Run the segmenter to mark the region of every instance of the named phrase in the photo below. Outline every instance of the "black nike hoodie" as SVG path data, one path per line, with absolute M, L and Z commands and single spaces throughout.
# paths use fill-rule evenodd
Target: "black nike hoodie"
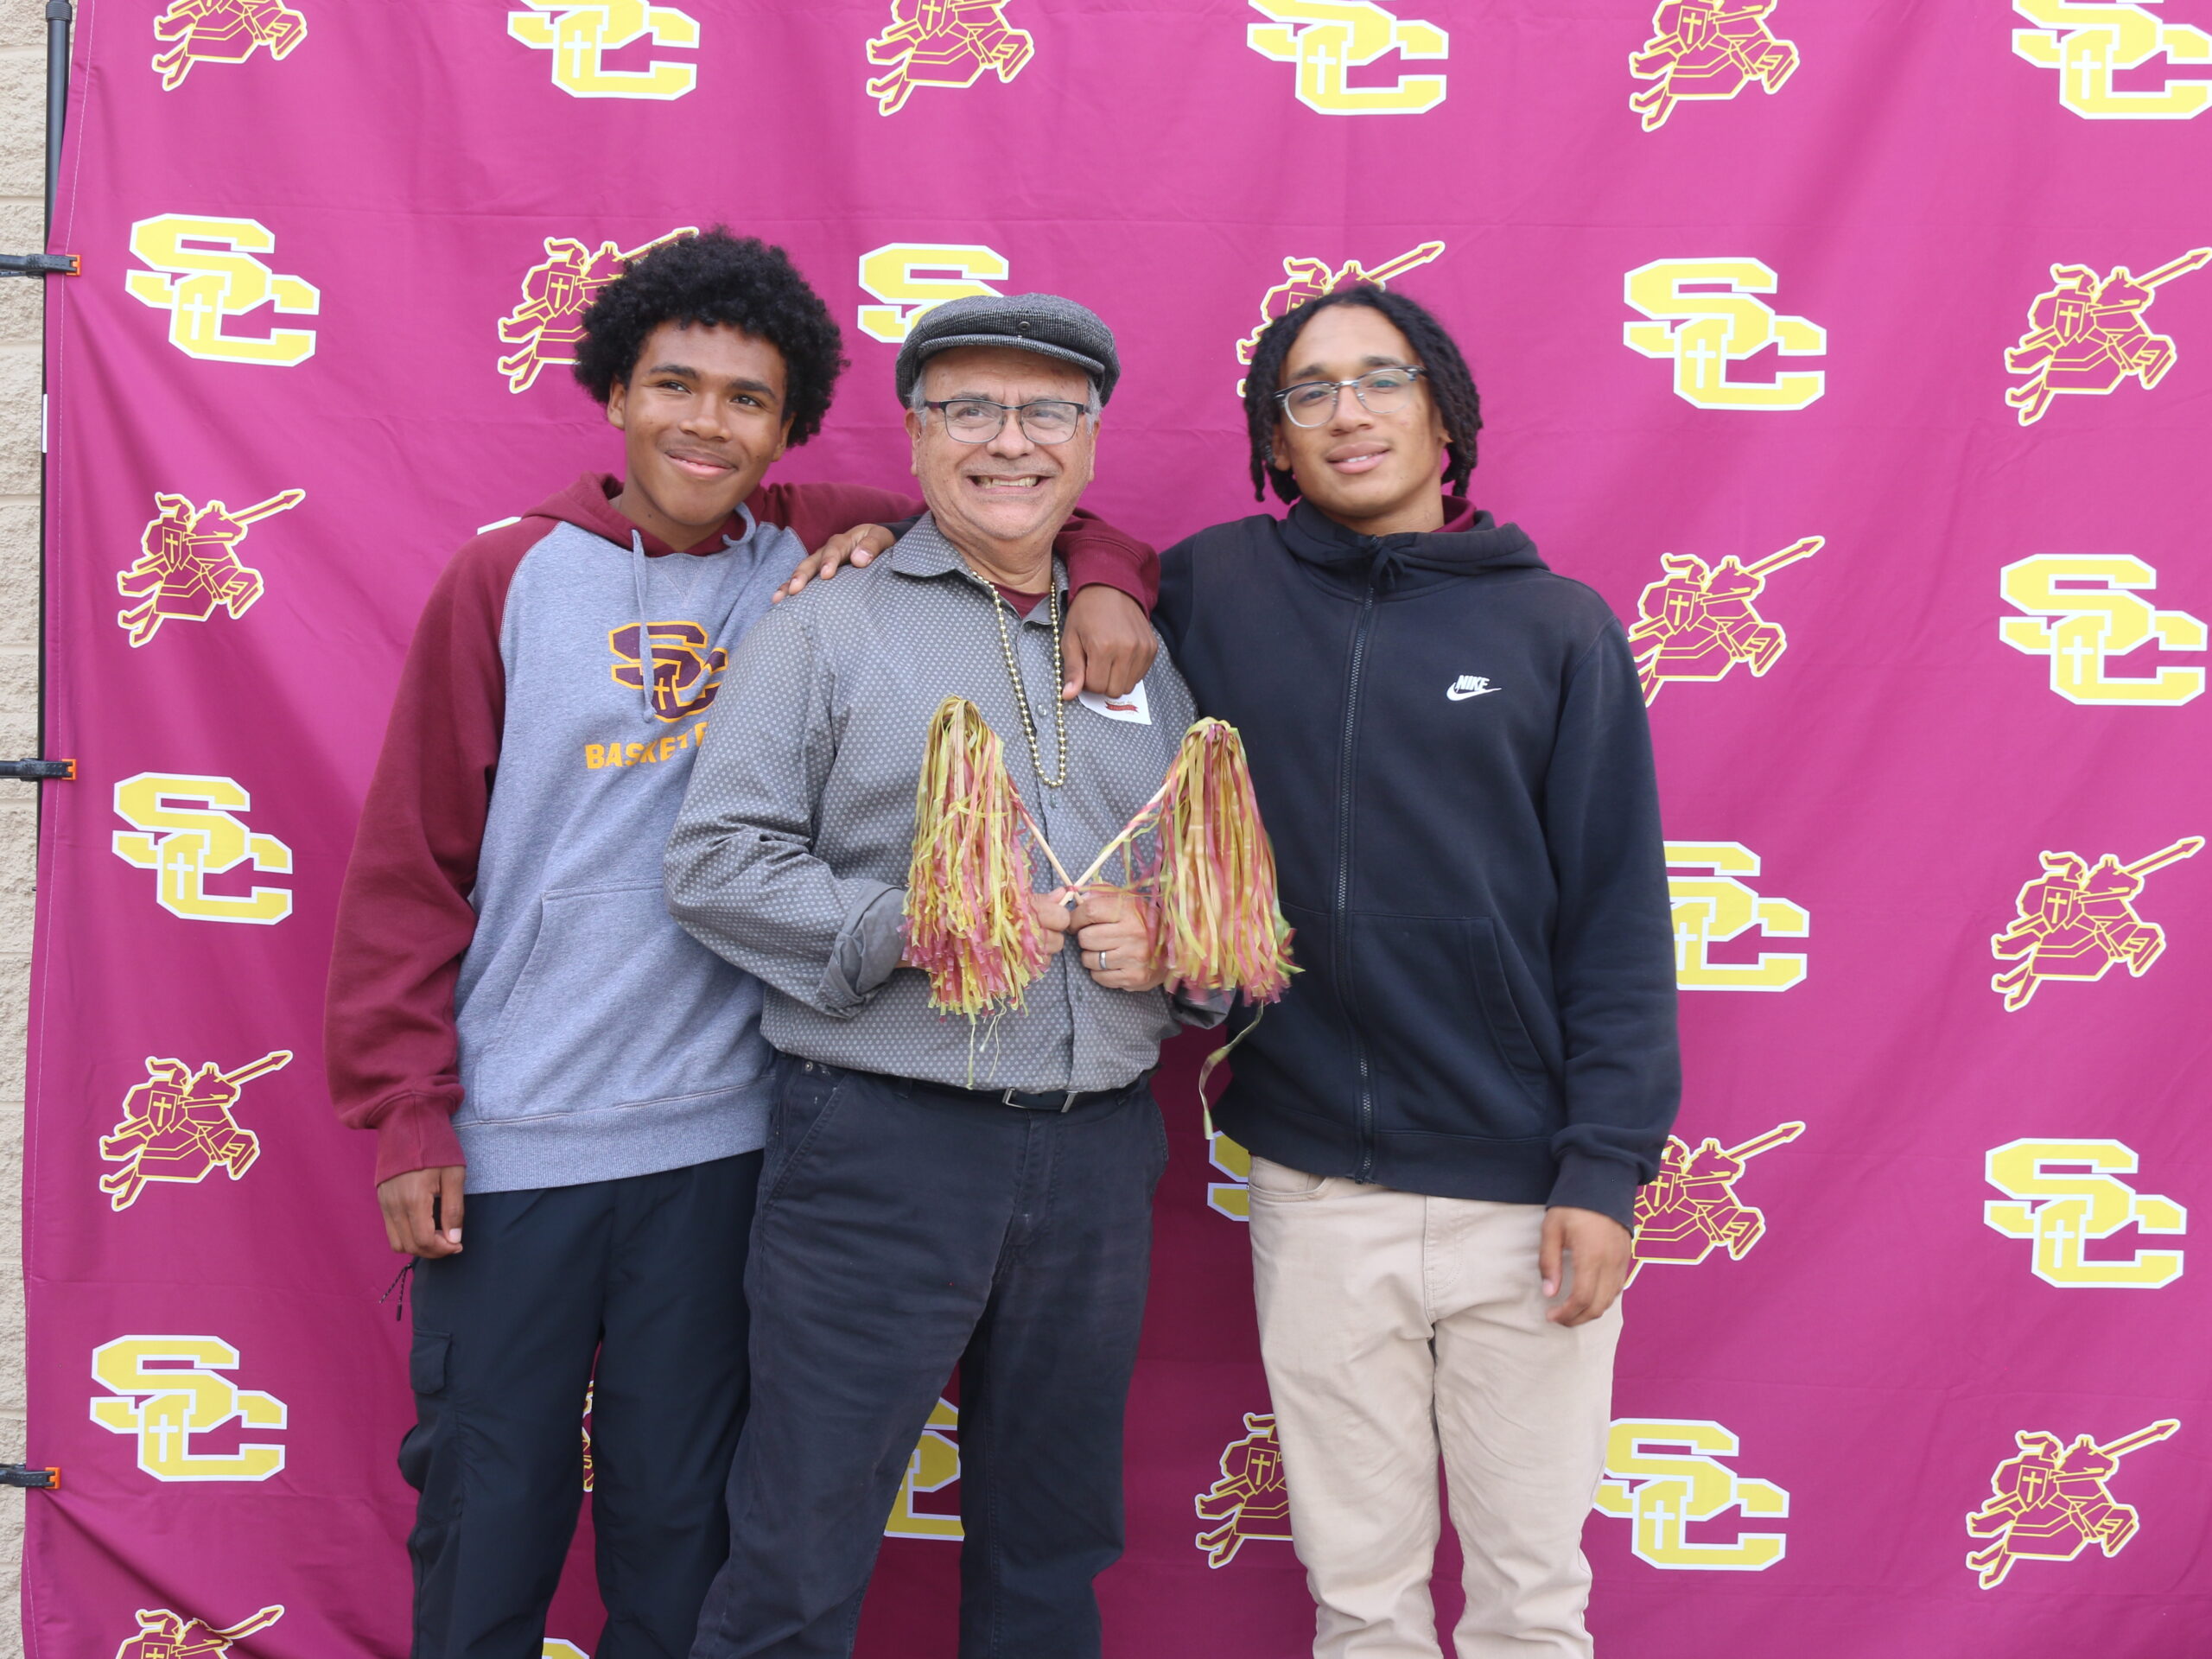
M 1645 709 L 1624 630 L 1592 589 L 1548 571 L 1525 533 L 1446 498 L 1447 530 L 1370 538 L 1345 529 L 1301 500 L 1283 521 L 1262 514 L 1204 531 L 1165 554 L 1157 619 L 1201 711 L 1236 725 L 1246 743 L 1301 971 L 1238 1050 L 1216 1124 L 1251 1151 L 1299 1170 L 1438 1196 L 1586 1207 L 1631 1225 L 1636 1186 L 1654 1178 L 1680 1096 L 1675 969 L 1660 818 Z

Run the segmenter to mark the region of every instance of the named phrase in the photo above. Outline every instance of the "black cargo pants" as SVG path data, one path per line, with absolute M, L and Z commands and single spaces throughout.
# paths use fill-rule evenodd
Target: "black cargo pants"
M 419 1421 L 402 1442 L 400 1471 L 421 1495 L 409 1545 L 415 1576 L 413 1659 L 541 1659 L 546 1616 L 572 1536 L 582 1493 L 581 1425 L 588 1386 L 593 1388 L 594 1515 L 599 1588 L 608 1615 L 593 1659 L 681 1659 L 690 1649 L 702 1597 L 728 1551 L 724 1488 L 746 1409 L 747 1378 L 744 1266 L 762 1154 L 758 1152 L 664 1173 L 556 1188 L 473 1194 L 467 1200 L 461 1255 L 417 1264 L 411 1374 Z

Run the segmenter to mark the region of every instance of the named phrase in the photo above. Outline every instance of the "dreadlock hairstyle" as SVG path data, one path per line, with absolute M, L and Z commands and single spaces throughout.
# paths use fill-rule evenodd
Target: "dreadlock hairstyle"
M 1283 502 L 1296 500 L 1301 492 L 1291 471 L 1269 466 L 1281 408 L 1275 398 L 1282 370 L 1304 326 L 1320 310 L 1340 304 L 1362 305 L 1380 312 L 1403 334 L 1425 372 L 1422 381 L 1443 417 L 1448 447 L 1444 486 L 1453 493 L 1463 488 L 1477 463 L 1477 435 L 1481 427 L 1479 397 L 1471 373 L 1454 340 L 1431 313 L 1412 299 L 1370 283 L 1345 286 L 1301 304 L 1267 325 L 1255 343 L 1243 391 L 1250 442 L 1250 468 L 1256 499 L 1264 500 L 1268 486 Z
M 585 314 L 574 370 L 577 380 L 603 405 L 617 384 L 626 384 L 652 331 L 664 323 L 731 327 L 775 346 L 785 360 L 791 445 L 799 445 L 818 432 L 831 403 L 835 383 L 845 365 L 841 334 L 824 304 L 781 248 L 719 226 L 659 243 L 626 264 L 623 275 L 603 289 Z

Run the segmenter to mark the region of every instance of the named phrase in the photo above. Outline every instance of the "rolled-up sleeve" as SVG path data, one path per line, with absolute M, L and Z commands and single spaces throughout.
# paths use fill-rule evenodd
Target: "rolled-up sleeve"
M 746 635 L 723 684 L 664 861 L 667 901 L 672 917 L 706 947 L 773 988 L 826 1014 L 849 1017 L 892 975 L 903 946 L 903 890 L 879 880 L 836 875 L 813 850 L 816 808 L 835 755 L 830 676 L 801 607 L 773 612 Z

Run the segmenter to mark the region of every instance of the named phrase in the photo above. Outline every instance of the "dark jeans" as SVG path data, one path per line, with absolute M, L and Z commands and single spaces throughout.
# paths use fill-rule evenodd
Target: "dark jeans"
M 701 1602 L 728 1549 L 723 1493 L 746 1407 L 747 1319 L 741 1286 L 762 1154 L 755 1153 L 662 1173 L 557 1188 L 473 1194 L 466 1201 L 463 1252 L 416 1268 L 411 1372 L 419 1419 L 401 1446 L 400 1471 L 422 1496 L 409 1546 L 415 1567 L 414 1659 L 541 1659 L 547 1611 L 570 1543 L 582 1495 L 582 1418 L 588 1384 L 593 1387 L 594 1516 L 600 1591 L 608 1615 L 594 1659 L 677 1659 L 690 1650 Z
M 746 1285 L 753 1312 L 753 1402 L 730 1483 L 731 1554 L 702 1611 L 694 1659 L 809 1659 L 850 1654 L 863 1597 L 908 1459 L 956 1363 L 961 1374 L 962 1659 L 1091 1659 L 1101 1649 L 1094 1580 L 1122 1549 L 1122 1427 L 1147 1284 L 1151 1195 L 1166 1160 L 1164 1124 L 1145 1083 L 1058 1114 L 951 1099 L 889 1079 L 791 1062 L 772 1124 Z

